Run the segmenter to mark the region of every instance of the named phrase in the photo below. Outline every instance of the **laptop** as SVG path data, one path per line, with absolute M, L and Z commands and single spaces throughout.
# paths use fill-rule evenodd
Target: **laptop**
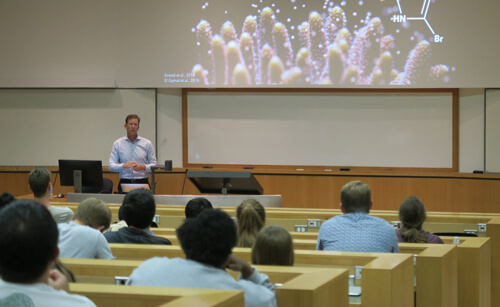
M 122 190 L 125 194 L 126 193 L 136 189 L 140 189 L 143 188 L 149 190 L 150 190 L 149 184 L 147 183 L 123 183 L 121 184 Z

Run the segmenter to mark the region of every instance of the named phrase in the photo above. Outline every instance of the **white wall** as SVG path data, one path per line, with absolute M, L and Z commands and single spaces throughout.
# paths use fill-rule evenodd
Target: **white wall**
M 172 160 L 173 167 L 183 167 L 182 152 L 182 89 L 158 89 L 157 94 L 157 158 L 159 164 L 163 164 L 165 160 Z
M 474 89 L 460 89 L 459 94 L 459 172 L 464 172 L 469 173 L 475 170 L 483 170 L 484 166 L 484 89 L 480 88 Z
M 127 133 L 124 128 L 125 118 L 128 114 L 139 114 L 142 120 L 141 124 L 140 135 L 154 142 L 156 129 L 155 124 L 155 89 L 1 89 L 0 94 L 0 113 L 3 117 L 0 121 L 0 142 L 1 146 L 0 155 L 0 166 L 54 166 L 58 164 L 58 159 L 102 160 L 103 166 L 107 166 L 113 142 Z
M 464 172 L 469 173 L 475 170 L 482 170 L 484 166 L 484 89 L 480 88 L 476 89 L 460 89 L 459 94 L 459 172 Z M 158 92 L 158 129 L 157 133 L 158 137 L 158 159 L 160 162 L 166 159 L 172 159 L 174 167 L 182 167 L 182 104 L 181 89 L 160 89 Z
M 484 166 L 484 89 L 467 89 L 459 89 L 459 171 L 469 173 L 475 170 L 483 170 Z M 182 144 L 182 89 L 157 89 L 157 113 L 156 117 L 157 125 L 157 150 L 159 163 L 163 164 L 163 160 L 172 160 L 174 167 L 183 167 Z M 108 128 L 100 131 L 106 131 L 105 135 L 109 135 L 113 139 L 106 142 L 102 159 L 106 164 L 112 140 L 116 139 L 123 131 L 122 125 L 114 125 L 118 133 L 112 133 Z M 17 165 L 32 165 L 36 164 L 57 165 L 56 161 L 35 161 L 32 157 L 25 159 L 27 163 L 13 163 Z M 16 129 L 13 124 L 7 125 L 3 131 L 7 131 L 7 135 L 12 135 Z M 13 155 L 1 158 L 0 165 L 13 165 L 7 162 Z M 10 110 L 7 104 L 1 103 L 0 110 L 3 116 L 6 111 Z M 46 140 L 53 140 L 58 129 L 52 129 Z M 145 105 L 141 109 L 133 108 L 134 112 L 141 114 L 144 119 Z M 59 142 L 61 146 L 65 146 L 70 138 L 61 138 L 65 141 Z M 112 122 L 122 122 L 122 114 L 120 113 L 118 118 Z M 144 123 L 153 126 L 153 120 L 145 120 Z M 62 119 L 58 115 L 52 123 L 57 123 Z M 149 129 L 143 127 L 143 133 Z M 53 110 L 49 109 L 47 111 L 53 114 Z M 132 100 L 137 103 L 137 97 Z M 9 154 L 4 149 L 3 154 Z M 96 101 L 90 100 L 94 105 Z M 43 156 L 40 151 L 38 156 Z M 48 146 L 55 148 L 60 146 Z M 9 118 L 4 118 L 4 122 Z
M 500 88 L 492 88 L 485 91 L 485 156 L 484 154 L 485 164 L 484 171 L 490 173 L 500 173 L 500 143 L 498 137 L 500 129 Z

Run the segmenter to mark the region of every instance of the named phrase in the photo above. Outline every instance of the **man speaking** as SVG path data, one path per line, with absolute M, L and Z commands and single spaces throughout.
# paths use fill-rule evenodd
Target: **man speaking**
M 121 183 L 145 183 L 149 184 L 148 178 L 152 165 L 156 165 L 157 161 L 154 149 L 152 143 L 147 139 L 143 138 L 138 135 L 140 120 L 139 116 L 135 114 L 131 114 L 126 117 L 124 126 L 127 132 L 127 135 L 115 141 L 113 145 L 109 161 L 108 167 L 111 172 L 119 172 L 120 180 L 117 191 L 122 192 Z

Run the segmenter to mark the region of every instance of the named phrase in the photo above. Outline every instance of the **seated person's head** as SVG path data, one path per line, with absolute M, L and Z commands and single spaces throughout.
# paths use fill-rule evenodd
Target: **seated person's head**
M 237 237 L 236 227 L 234 222 L 228 214 L 218 209 L 214 210 L 203 210 L 197 218 L 187 219 L 177 230 L 177 236 L 187 259 L 195 261 L 218 268 L 224 268 L 231 253 L 232 248 L 235 246 Z
M 87 225 L 95 229 L 102 231 L 109 228 L 112 218 L 112 214 L 109 208 L 106 203 L 101 200 L 94 198 L 88 198 L 80 203 L 77 208 L 74 214 L 73 219 L 81 222 L 85 225 Z
M 123 209 L 123 204 L 122 204 L 119 209 L 118 214 L 118 218 L 120 221 L 124 220 Z
M 190 200 L 187 204 L 185 208 L 185 214 L 186 218 L 193 218 L 198 216 L 203 210 L 208 209 L 212 209 L 213 207 L 211 203 L 206 198 L 202 197 L 198 197 Z
M 29 186 L 33 193 L 35 198 L 40 198 L 44 197 L 47 193 L 49 189 L 50 179 L 51 174 L 49 170 L 45 168 L 36 168 L 31 171 L 28 178 Z
M 399 209 L 399 217 L 402 224 L 401 236 L 405 242 L 416 243 L 426 243 L 427 239 L 426 235 L 419 232 L 422 228 L 422 226 L 426 218 L 426 212 L 425 208 L 423 204 L 417 197 L 412 196 L 405 199 L 402 203 Z
M 16 200 L 0 211 L 0 274 L 5 281 L 16 283 L 33 283 L 38 281 L 52 266 L 58 256 L 58 228 L 48 209 L 33 200 Z
M 251 247 L 255 244 L 255 240 L 258 233 L 261 230 L 265 223 L 265 210 L 263 206 L 257 200 L 253 199 L 247 199 L 240 204 L 237 208 L 236 212 L 236 216 L 238 221 L 238 238 L 237 247 Z
M 371 196 L 371 191 L 368 185 L 360 181 L 352 181 L 343 186 L 341 193 L 341 207 L 344 213 L 363 212 L 368 213 L 371 208 L 372 203 Z
M 155 201 L 153 195 L 149 190 L 143 189 L 136 189 L 127 193 L 124 199 L 122 205 L 123 209 L 123 215 L 124 219 L 129 227 L 134 227 L 140 229 L 144 229 L 149 228 L 151 224 L 155 215 L 156 209 Z
M 3 192 L 0 196 L 0 209 L 1 209 L 6 206 L 10 203 L 15 200 L 15 198 L 12 194 L 7 192 Z
M 252 263 L 258 265 L 281 265 L 292 266 L 294 263 L 294 250 L 292 237 L 287 230 L 280 226 L 276 225 L 270 225 L 265 227 L 258 233 L 255 244 L 252 250 Z

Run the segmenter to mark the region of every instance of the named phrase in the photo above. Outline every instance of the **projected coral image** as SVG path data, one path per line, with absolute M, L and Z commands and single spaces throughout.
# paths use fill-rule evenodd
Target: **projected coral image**
M 198 58 L 194 60 L 191 74 L 199 84 L 216 86 L 283 85 L 301 86 L 320 85 L 345 87 L 362 86 L 421 86 L 441 84 L 446 85 L 455 69 L 438 50 L 447 41 L 432 25 L 431 11 L 437 0 L 392 0 L 298 1 L 294 0 L 278 1 L 256 0 L 252 2 L 235 0 L 240 7 L 237 13 L 220 5 L 217 1 L 202 1 L 199 8 L 200 20 L 192 26 L 193 44 L 198 49 Z

